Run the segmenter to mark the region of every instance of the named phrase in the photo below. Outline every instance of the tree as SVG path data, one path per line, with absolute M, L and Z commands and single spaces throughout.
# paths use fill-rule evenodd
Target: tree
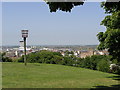
M 101 6 L 104 10 L 105 8 L 106 13 L 110 13 L 115 12 L 120 10 L 120 1 L 118 0 L 116 0 L 116 3 L 115 0 L 113 0 L 113 3 L 111 0 L 107 0 L 107 1 L 102 3 Z
M 66 11 L 67 12 L 71 12 L 71 10 L 74 6 L 83 5 L 84 2 L 47 2 L 48 6 L 49 4 L 50 12 L 56 12 L 58 10 Z
M 97 70 L 105 72 L 109 72 L 109 61 L 104 59 L 103 59 L 99 62 L 98 62 L 97 66 Z
M 48 2 L 46 2 L 49 6 L 50 12 L 56 12 L 58 10 L 69 12 L 71 12 L 72 8 L 74 8 L 74 6 L 78 6 L 83 5 L 85 0 L 81 0 L 81 3 L 80 0 L 76 0 L 76 2 L 65 2 L 65 0 L 61 0 L 63 1 L 59 0 L 62 2 L 52 2 L 52 0 L 51 1 L 49 0 L 44 0 Z M 112 3 L 112 0 L 107 0 L 107 1 L 102 3 L 101 6 L 105 9 L 106 13 L 111 13 L 112 12 L 119 11 L 120 9 L 120 5 L 120 1 L 119 0 L 115 0 L 118 1 L 119 1 L 119 2 L 114 2 L 116 1 L 114 0 L 113 1 Z M 57 0 L 55 1 L 60 1 L 58 0 Z
M 112 3 L 108 2 L 109 3 L 102 3 L 101 7 L 102 6 L 105 10 L 107 14 L 108 13 L 111 14 L 105 17 L 105 19 L 101 22 L 101 26 L 102 25 L 106 26 L 106 30 L 107 31 L 98 33 L 98 39 L 100 42 L 99 46 L 98 47 L 99 50 L 108 49 L 109 54 L 112 55 L 112 59 L 117 59 L 119 65 L 120 63 L 120 5 L 119 7 L 120 2 L 116 2 Z
M 10 58 L 5 56 L 7 54 L 5 53 L 0 53 L 0 63 L 1 61 L 4 62 L 12 62 L 12 58 L 11 60 Z

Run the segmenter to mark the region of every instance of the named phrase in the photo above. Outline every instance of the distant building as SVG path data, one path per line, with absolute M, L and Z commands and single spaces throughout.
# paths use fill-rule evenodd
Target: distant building
M 80 52 L 80 56 L 81 58 L 85 58 L 85 57 L 94 55 L 94 53 L 95 52 L 91 51 L 84 50 Z
M 88 50 L 90 51 L 85 50 L 80 52 L 80 57 L 83 58 L 88 57 L 86 56 L 99 55 L 109 55 L 109 54 L 107 50 L 100 51 Z
M 19 51 L 24 51 L 24 41 L 20 41 L 20 44 Z M 26 51 L 32 50 L 30 49 L 32 48 L 27 48 L 26 46 Z

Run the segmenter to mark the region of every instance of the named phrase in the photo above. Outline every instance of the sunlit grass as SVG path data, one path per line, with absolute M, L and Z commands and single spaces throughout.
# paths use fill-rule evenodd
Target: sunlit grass
M 96 86 L 106 86 L 117 85 L 118 83 L 118 81 L 107 77 L 111 77 L 116 76 L 115 74 L 103 73 L 104 72 L 95 71 L 87 69 L 85 69 L 77 67 L 66 66 L 60 65 L 48 64 L 30 63 L 26 66 L 25 67 L 23 63 L 3 63 L 2 66 L 3 66 L 2 76 L 2 81 L 3 79 L 2 86 L 4 88 L 93 88 Z

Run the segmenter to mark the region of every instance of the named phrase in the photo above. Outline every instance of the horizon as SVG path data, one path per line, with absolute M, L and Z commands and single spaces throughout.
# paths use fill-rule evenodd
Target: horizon
M 92 44 L 94 45 L 90 44 L 92 45 L 26 45 L 29 46 L 98 46 L 94 44 Z M 9 46 L 21 46 L 19 45 L 3 45 L 0 47 Z

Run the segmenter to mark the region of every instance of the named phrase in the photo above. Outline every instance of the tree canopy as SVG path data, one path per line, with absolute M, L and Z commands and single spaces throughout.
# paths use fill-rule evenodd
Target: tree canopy
M 112 15 L 106 16 L 105 19 L 100 23 L 105 26 L 106 26 L 107 29 L 106 32 L 102 32 L 98 33 L 98 36 L 97 34 L 98 37 L 98 41 L 99 39 L 100 43 L 98 47 L 99 50 L 108 49 L 110 55 L 112 55 L 114 59 L 117 59 L 120 64 L 120 11 L 116 12 L 113 12 Z
M 52 0 L 50 1 L 51 0 L 47 0 L 47 4 L 49 5 L 50 12 L 56 12 L 58 10 L 69 12 L 71 12 L 72 8 L 74 8 L 74 6 L 78 6 L 83 5 L 85 0 L 81 0 L 81 2 L 78 0 L 77 1 L 79 2 L 52 2 Z M 119 11 L 120 9 L 120 5 L 120 1 L 119 0 L 115 0 L 118 1 L 119 1 L 119 2 L 114 2 L 116 1 L 114 0 L 113 1 L 112 3 L 112 0 L 107 0 L 107 1 L 102 3 L 101 6 L 102 7 L 105 9 L 106 13 L 110 13 L 115 11 Z M 62 0 L 64 1 L 66 0 Z
M 104 10 L 105 8 L 106 13 L 110 13 L 115 12 L 120 10 L 120 1 L 118 0 L 117 1 L 119 2 L 114 2 L 115 1 L 113 0 L 113 3 L 112 1 L 111 3 L 112 0 L 107 0 L 106 2 L 102 2 L 101 6 Z
M 48 5 L 49 3 L 50 12 L 56 12 L 58 10 L 66 11 L 67 12 L 71 12 L 71 10 L 74 6 L 83 5 L 84 2 L 47 2 Z
M 101 5 L 101 7 L 106 11 L 104 12 L 111 15 L 106 16 L 104 19 L 101 23 L 102 26 L 103 24 L 106 28 L 106 30 L 107 31 L 103 32 L 98 33 L 98 39 L 100 43 L 98 47 L 99 50 L 108 49 L 109 53 L 109 54 L 113 56 L 113 59 L 117 59 L 117 60 L 120 65 L 120 1 L 118 2 L 105 2 L 107 3 L 103 2 Z

